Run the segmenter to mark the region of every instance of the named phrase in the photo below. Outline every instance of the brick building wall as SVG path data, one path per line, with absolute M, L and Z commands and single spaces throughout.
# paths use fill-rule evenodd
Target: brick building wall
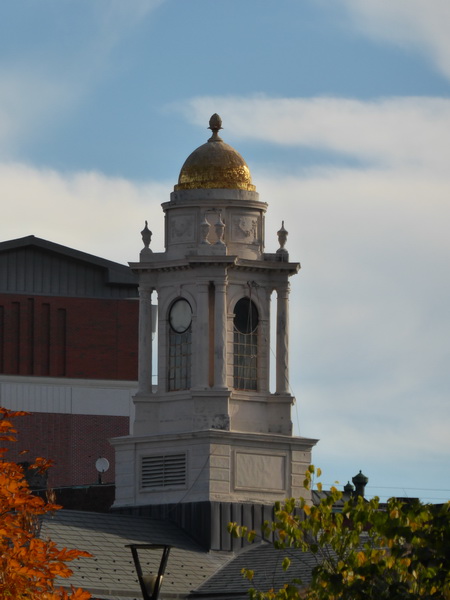
M 49 484 L 55 487 L 93 484 L 97 482 L 96 460 L 101 456 L 109 460 L 111 467 L 104 477 L 105 482 L 114 482 L 114 452 L 108 441 L 111 437 L 128 435 L 133 408 L 131 399 L 138 373 L 138 316 L 139 310 L 137 281 L 129 267 L 32 236 L 0 243 L 0 403 L 7 408 L 32 412 L 18 423 L 20 443 L 11 445 L 11 457 L 20 462 L 32 462 L 35 457 L 41 456 L 55 460 L 55 467 L 49 471 Z M 30 449 L 29 454 L 19 455 L 19 449 Z
M 103 483 L 113 483 L 115 479 L 115 457 L 114 450 L 108 440 L 112 437 L 128 435 L 129 431 L 129 418 L 121 416 L 70 414 L 42 413 L 36 412 L 16 419 L 15 423 L 18 430 L 18 443 L 5 442 L 4 445 L 10 448 L 6 459 L 18 462 L 32 462 L 38 456 L 54 459 L 56 465 L 48 471 L 48 483 L 50 487 L 86 485 L 97 483 L 98 479 L 95 463 L 99 457 L 108 458 L 111 467 L 102 477 Z M 22 455 L 21 450 L 30 450 Z
M 8 375 L 26 375 L 91 379 L 137 380 L 138 314 L 138 303 L 136 299 L 117 299 L 33 296 L 14 294 L 0 294 L 0 373 Z

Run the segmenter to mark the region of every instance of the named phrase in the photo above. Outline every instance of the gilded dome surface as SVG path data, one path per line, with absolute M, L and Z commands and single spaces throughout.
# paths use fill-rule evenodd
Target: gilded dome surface
M 255 191 L 256 187 L 252 184 L 250 171 L 245 161 L 237 151 L 221 139 L 218 134 L 222 122 L 219 116 L 216 114 L 211 117 L 209 124 L 213 134 L 209 140 L 191 153 L 182 166 L 177 184 L 173 189 L 180 190 L 206 188 L 215 189 L 238 189 L 250 191 Z

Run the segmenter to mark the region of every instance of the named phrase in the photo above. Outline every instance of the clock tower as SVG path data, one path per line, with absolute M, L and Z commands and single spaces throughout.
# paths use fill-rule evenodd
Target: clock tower
M 139 278 L 140 302 L 139 361 L 139 389 L 134 398 L 136 413 L 132 436 L 112 440 L 116 450 L 116 508 L 137 507 L 151 514 L 160 514 L 172 507 L 190 506 L 190 512 L 222 510 L 222 504 L 240 511 L 245 507 L 268 506 L 287 497 L 304 495 L 303 480 L 316 440 L 292 436 L 291 407 L 294 401 L 289 388 L 289 277 L 297 273 L 301 265 L 291 261 L 285 247 L 287 234 L 283 224 L 278 232 L 279 249 L 271 254 L 264 252 L 266 203 L 260 200 L 247 165 L 241 155 L 220 138 L 221 118 L 214 114 L 210 120 L 211 137 L 186 159 L 169 201 L 162 205 L 165 217 L 165 252 L 153 252 L 150 247 L 151 233 L 146 225 L 142 233 L 144 245 L 138 262 L 129 264 Z M 269 385 L 270 362 L 274 353 L 276 380 L 273 394 Z M 157 306 L 157 348 L 153 348 L 152 322 Z M 154 351 L 157 355 L 157 386 L 152 385 Z M 271 309 L 274 313 L 276 339 L 270 340 Z M 270 306 L 273 292 L 277 299 Z

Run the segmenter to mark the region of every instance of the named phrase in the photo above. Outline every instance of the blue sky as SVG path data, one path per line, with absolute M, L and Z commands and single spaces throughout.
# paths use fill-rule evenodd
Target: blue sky
M 153 232 L 153 250 L 163 250 L 161 203 L 167 201 L 185 157 L 208 138 L 207 122 L 214 111 L 223 117 L 223 138 L 245 157 L 262 200 L 269 203 L 266 231 L 266 251 L 277 248 L 276 230 L 285 219 L 291 259 L 302 262 L 301 273 L 291 281 L 291 387 L 298 401 L 292 419 L 302 435 L 321 438 L 312 460 L 324 470 L 323 482 L 345 482 L 361 469 L 369 478 L 368 494 L 418 496 L 436 501 L 450 497 L 450 350 L 449 206 L 450 198 L 450 51 L 449 0 L 112 0 L 3 0 L 0 6 L 0 192 L 2 200 L 1 240 L 32 234 L 123 263 L 135 260 L 141 247 L 140 231 L 146 218 Z

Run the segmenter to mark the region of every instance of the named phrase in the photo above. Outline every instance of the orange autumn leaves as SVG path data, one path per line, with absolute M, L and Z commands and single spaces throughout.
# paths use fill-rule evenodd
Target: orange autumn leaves
M 0 600 L 26 599 L 31 600 L 88 600 L 92 596 L 87 592 L 79 589 L 68 592 L 55 587 L 54 579 L 58 577 L 67 578 L 73 573 L 66 563 L 78 558 L 90 556 L 89 553 L 78 550 L 60 549 L 50 540 L 43 540 L 38 537 L 40 521 L 43 515 L 61 508 L 53 500 L 50 493 L 47 500 L 34 495 L 29 488 L 22 466 L 4 459 L 8 448 L 0 448 Z M 11 411 L 0 407 L 0 440 L 16 442 L 16 430 L 13 423 L 14 418 L 28 414 L 21 411 Z M 51 461 L 38 457 L 30 467 L 45 472 L 51 465 Z

